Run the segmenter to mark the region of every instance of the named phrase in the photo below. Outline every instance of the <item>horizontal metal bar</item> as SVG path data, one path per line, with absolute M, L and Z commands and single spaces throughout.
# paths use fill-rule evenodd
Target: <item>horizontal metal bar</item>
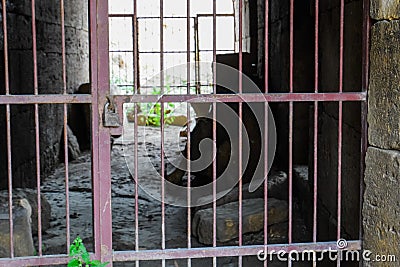
M 134 14 L 130 13 L 115 13 L 113 14 L 109 14 L 108 16 L 112 18 L 124 18 L 128 17 L 129 18 L 133 18 L 134 16 Z
M 287 252 L 294 251 L 300 252 L 309 251 L 314 251 L 319 252 L 327 250 L 337 250 L 337 241 L 331 242 L 309 243 L 276 244 L 268 245 L 237 246 L 215 247 L 202 248 L 180 249 L 151 250 L 133 251 L 115 251 L 113 254 L 113 261 L 125 261 L 148 260 L 160 260 L 177 259 L 196 258 L 227 257 L 244 256 L 257 255 L 260 251 L 264 251 L 267 247 L 267 254 L 277 253 L 279 251 L 283 251 Z M 343 250 L 351 250 L 353 251 L 361 249 L 361 241 L 357 240 L 347 242 L 348 246 Z
M 89 94 L 67 94 L 69 95 L 62 94 L 58 95 L 54 94 L 42 94 L 37 95 L 0 95 L 0 105 L 5 104 L 61 104 L 65 103 L 69 104 L 86 103 L 92 103 L 92 96 Z
M 0 258 L 0 266 L 33 266 L 48 265 L 52 265 L 67 264 L 70 259 L 68 255 L 47 255 L 49 256 L 31 257 L 26 257 L 6 258 Z
M 162 53 L 167 54 L 185 54 L 188 52 L 186 51 L 182 51 L 176 50 L 178 51 L 165 51 Z M 159 54 L 162 52 L 158 51 L 139 51 L 140 54 Z M 234 49 L 218 49 L 217 52 L 234 52 Z M 201 49 L 197 50 L 201 53 L 204 52 L 213 52 L 213 50 L 211 49 L 204 49 L 200 50 Z M 189 52 L 194 53 L 195 53 L 195 50 L 192 50 Z M 112 51 L 115 52 L 117 51 Z
M 137 17 L 138 20 L 159 19 L 161 18 L 158 16 L 147 16 L 145 17 Z M 167 19 L 187 19 L 187 17 L 185 16 L 165 16 L 162 18 Z M 192 16 L 188 17 L 191 19 L 195 19 L 197 17 L 211 17 L 214 15 L 212 14 L 197 14 L 197 16 Z M 232 17 L 234 16 L 233 12 L 232 14 L 216 14 L 217 17 Z M 113 14 L 113 17 L 118 17 L 119 14 Z M 124 17 L 126 15 L 122 14 L 121 14 L 122 16 L 120 17 Z
M 115 95 L 116 98 L 124 98 L 119 102 L 125 102 L 129 98 L 131 103 L 140 102 L 178 102 L 201 103 L 224 102 L 312 102 L 316 101 L 321 102 L 354 101 L 366 101 L 366 92 L 354 92 L 352 93 L 269 93 L 265 94 L 261 93 L 227 94 L 205 94 L 195 95 L 179 94 L 173 95 L 169 94 L 161 95 Z

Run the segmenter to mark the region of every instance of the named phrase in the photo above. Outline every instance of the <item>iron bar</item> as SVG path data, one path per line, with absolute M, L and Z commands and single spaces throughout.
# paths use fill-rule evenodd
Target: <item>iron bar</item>
M 165 195 L 165 182 L 164 171 L 165 173 L 164 158 L 165 154 L 164 153 L 165 146 L 164 141 L 164 103 L 161 103 L 161 119 L 160 117 L 161 123 L 161 233 L 162 237 L 161 246 L 162 250 L 165 250 L 165 242 L 166 244 L 165 235 L 165 201 L 164 203 Z M 160 71 L 161 75 L 160 80 L 160 85 L 161 95 L 165 94 L 164 93 L 164 35 L 164 29 L 163 6 L 163 0 L 160 0 Z M 166 264 L 165 259 L 162 259 L 162 267 L 165 267 Z
M 264 251 L 267 251 L 268 245 L 268 175 L 269 171 L 268 168 L 269 164 L 268 155 L 269 157 L 268 148 L 268 142 L 269 130 L 268 126 L 269 120 L 269 105 L 267 101 L 264 104 L 264 134 L 265 138 L 264 143 Z M 269 88 L 269 26 L 269 0 L 265 0 L 264 27 L 264 52 L 265 56 L 264 61 L 264 89 L 265 94 L 268 94 Z M 268 261 L 264 261 L 264 267 L 268 267 Z
M 20 105 L 33 104 L 79 104 L 92 103 L 92 96 L 87 94 L 75 94 L 65 95 L 49 94 L 45 95 L 44 93 L 39 95 L 0 95 L 0 105 L 5 104 L 16 104 Z
M 216 212 L 217 208 L 216 202 L 217 188 L 216 189 L 217 183 L 217 179 L 216 175 L 217 169 L 216 163 L 217 165 L 217 146 L 216 142 L 217 134 L 217 127 L 216 123 L 217 117 L 217 105 L 214 101 L 212 105 L 213 111 L 213 126 L 212 124 L 213 138 L 213 167 L 212 165 L 213 171 L 212 173 L 213 177 L 213 248 L 217 248 L 217 233 L 216 235 L 217 228 L 216 224 L 217 220 Z M 216 50 L 217 52 L 216 43 L 217 30 L 216 23 L 216 17 L 217 19 L 216 10 L 216 0 L 213 0 L 213 17 L 212 15 L 213 21 L 213 61 L 213 95 L 216 96 L 217 94 L 217 80 L 216 71 L 217 61 Z M 213 256 L 213 267 L 217 267 L 217 258 Z
M 342 137 L 343 115 L 343 102 L 339 100 L 338 129 L 338 164 L 337 169 L 338 173 L 337 190 L 338 190 L 337 195 L 337 240 L 341 239 L 341 226 L 342 214 L 341 210 L 342 202 L 341 204 L 342 194 L 342 172 L 341 174 L 342 168 Z M 339 93 L 343 92 L 343 75 L 344 61 L 343 57 L 344 49 L 344 8 L 345 4 L 344 0 L 341 0 L 340 5 L 340 31 L 339 66 Z M 337 266 L 340 267 L 341 263 L 339 258 L 337 261 Z
M 288 238 L 288 243 L 291 244 L 292 242 L 293 206 L 293 193 L 292 189 L 293 185 L 293 115 L 294 117 L 293 110 L 293 101 L 289 101 L 289 149 L 288 184 L 289 207 Z M 290 0 L 290 28 L 289 47 L 290 51 L 289 60 L 289 91 L 292 95 L 293 91 L 293 79 L 294 57 L 294 0 Z M 291 260 L 288 261 L 288 266 L 291 266 Z
M 191 136 L 190 125 L 191 121 L 190 106 L 188 102 L 187 104 L 187 164 L 187 201 L 188 205 L 187 212 L 187 248 L 190 249 L 192 245 L 191 242 L 191 233 L 192 229 L 191 218 L 191 162 L 190 164 L 191 158 Z M 190 10 L 191 12 L 190 0 L 187 0 L 186 5 L 187 3 L 187 29 L 186 27 L 187 33 L 187 49 L 186 53 L 187 63 L 187 71 L 186 75 L 187 85 L 187 94 L 190 95 L 191 68 L 191 64 L 190 38 L 191 31 Z M 187 267 L 191 267 L 191 258 L 187 258 Z
M 242 170 L 243 166 L 242 165 L 242 132 L 243 131 L 242 126 L 243 106 L 241 102 L 239 102 L 239 121 L 238 134 L 239 144 L 238 148 L 239 152 L 238 165 L 239 185 L 238 189 L 239 193 L 238 213 L 239 221 L 239 229 L 238 245 L 241 246 L 243 245 L 243 221 L 242 214 L 243 210 L 242 203 Z M 238 76 L 239 82 L 239 94 L 243 93 L 242 92 L 243 80 L 242 82 L 243 74 L 243 15 L 243 0 L 239 0 L 239 78 Z M 243 263 L 242 255 L 239 255 L 238 260 L 238 266 L 242 267 Z
M 135 251 L 138 252 L 139 250 L 139 196 L 138 161 L 138 112 L 139 104 L 135 102 L 134 107 L 134 176 L 135 186 L 134 190 L 135 196 Z M 138 56 L 138 29 L 137 6 L 137 1 L 135 0 L 133 2 L 133 13 L 134 11 L 133 17 L 134 23 L 133 21 L 134 29 L 133 41 L 134 59 L 134 93 L 137 94 L 139 93 L 139 87 Z M 138 259 L 135 263 L 135 266 L 138 267 L 140 263 Z
M 348 101 L 352 102 L 357 101 L 365 101 L 366 97 L 366 93 L 362 92 L 358 92 L 356 93 L 292 93 L 294 94 L 282 93 L 254 94 L 253 93 L 239 94 L 209 94 L 193 95 L 179 94 L 173 95 L 165 94 L 161 97 L 152 95 L 139 95 L 129 96 L 131 102 L 178 102 L 201 103 L 226 102 L 304 102 L 315 102 L 313 101 L 324 102 Z M 116 96 L 116 99 L 121 98 L 124 102 L 127 96 Z M 1 96 L 0 98 L 0 105 L 1 103 Z
M 318 199 L 318 102 L 314 100 L 314 137 L 313 135 L 314 140 L 313 149 L 314 149 L 313 176 L 313 231 L 313 243 L 317 242 L 317 215 L 318 211 L 317 206 L 318 202 L 317 197 Z M 319 0 L 315 0 L 315 27 L 314 58 L 314 92 L 318 94 L 319 78 Z M 316 260 L 313 260 L 313 267 L 317 266 Z
M 236 257 L 240 255 L 247 256 L 257 255 L 260 251 L 264 251 L 265 245 L 250 245 L 248 246 L 237 246 L 215 247 L 196 248 L 186 249 L 181 248 L 177 249 L 155 250 L 142 250 L 138 252 L 126 251 L 116 251 L 113 255 L 113 261 L 118 262 L 123 261 L 146 260 L 174 259 L 199 258 L 224 257 Z M 279 244 L 271 244 L 267 246 L 267 254 L 271 254 L 273 251 L 276 253 L 281 250 L 285 252 L 295 251 L 302 252 L 309 250 L 320 252 L 324 250 L 338 250 L 336 241 L 331 242 L 305 243 Z M 348 246 L 345 250 L 352 251 L 361 249 L 361 241 L 356 240 L 354 241 L 348 241 Z
M 13 228 L 13 212 L 12 208 L 13 204 L 12 202 L 13 196 L 12 187 L 12 167 L 11 144 L 11 119 L 10 104 L 6 104 L 6 129 L 7 151 L 7 168 L 8 200 L 9 230 L 9 234 L 10 254 L 10 258 L 14 258 L 14 254 L 13 235 L 14 237 Z M 8 50 L 8 44 L 7 21 L 7 15 L 6 0 L 3 0 L 2 3 L 3 31 L 4 62 L 5 90 L 5 94 L 8 95 L 10 94 L 9 81 L 9 73 Z

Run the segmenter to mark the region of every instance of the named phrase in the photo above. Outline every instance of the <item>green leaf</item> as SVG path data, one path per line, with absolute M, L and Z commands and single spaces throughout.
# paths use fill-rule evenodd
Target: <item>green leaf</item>
M 104 267 L 108 265 L 110 263 L 108 262 L 102 263 L 98 260 L 94 260 L 90 262 L 90 266 L 97 267 Z
M 81 266 L 81 262 L 80 261 L 76 259 L 73 259 L 69 261 L 68 266 L 69 267 L 77 267 Z
M 90 257 L 88 252 L 86 252 L 86 248 L 84 253 L 82 253 L 82 258 L 85 263 L 91 262 L 90 261 Z

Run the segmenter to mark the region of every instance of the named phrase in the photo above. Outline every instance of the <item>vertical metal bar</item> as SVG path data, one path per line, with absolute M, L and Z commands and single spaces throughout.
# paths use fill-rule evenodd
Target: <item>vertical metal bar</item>
M 6 125 L 7 147 L 7 167 L 8 175 L 7 173 L 8 185 L 8 195 L 9 229 L 10 233 L 9 235 L 10 241 L 9 239 L 10 245 L 10 258 L 14 258 L 14 248 L 13 241 L 14 237 L 13 228 L 13 214 L 12 205 L 13 207 L 12 198 L 13 200 L 12 193 L 12 177 L 11 142 L 11 121 L 10 123 L 11 117 L 10 106 L 8 103 L 6 106 Z M 7 23 L 6 0 L 2 0 L 2 4 L 3 30 L 4 60 L 4 64 L 5 86 L 5 94 L 8 95 L 10 94 L 9 81 L 9 76 L 8 53 L 8 44 Z
M 288 238 L 288 244 L 292 243 L 292 238 L 293 208 L 292 210 L 293 204 L 292 194 L 293 180 L 293 122 L 293 102 L 290 102 L 289 105 L 289 172 L 288 170 L 289 176 L 289 215 Z M 290 0 L 290 50 L 289 83 L 289 87 L 290 93 L 293 93 L 293 75 L 294 53 L 294 0 Z M 292 263 L 289 259 L 288 266 L 291 266 Z
M 37 188 L 38 216 L 38 238 L 39 246 L 38 251 L 40 257 L 42 254 L 42 246 L 41 225 L 41 209 L 40 186 L 41 182 L 40 175 L 40 140 L 39 135 L 40 137 L 39 129 L 40 125 L 39 124 L 39 108 L 37 103 L 34 106 L 35 112 L 34 110 L 35 130 L 35 143 L 36 173 Z M 32 39 L 33 65 L 34 75 L 33 79 L 34 83 L 34 94 L 38 96 L 38 83 L 37 60 L 37 50 L 36 31 L 35 4 L 35 0 L 32 0 L 31 4 L 32 24 Z
M 139 103 L 134 103 L 134 161 L 134 165 L 135 197 L 135 250 L 139 252 L 139 189 L 138 182 L 139 184 L 138 175 L 138 107 Z M 134 3 L 133 10 L 134 14 L 133 15 L 134 23 L 133 21 L 134 29 L 134 34 L 133 38 L 134 44 L 134 94 L 138 94 L 139 90 L 138 53 L 138 36 L 137 13 L 137 0 L 133 0 L 133 5 Z M 135 260 L 135 266 L 139 267 L 139 260 Z
M 290 102 L 289 105 L 289 167 L 288 174 L 289 182 L 288 180 L 289 209 L 288 238 L 288 244 L 292 243 L 292 234 L 293 212 L 293 202 L 292 204 L 293 198 L 292 190 L 293 184 L 293 149 L 293 102 Z M 289 42 L 290 42 L 289 46 L 290 52 L 289 58 L 290 63 L 289 68 L 289 87 L 290 93 L 293 93 L 293 75 L 294 53 L 294 0 L 290 0 L 290 33 Z M 291 260 L 288 261 L 288 266 L 292 266 Z
M 133 32 L 134 30 L 133 38 L 134 58 L 134 86 L 135 92 L 133 93 L 138 94 L 139 92 L 139 74 L 138 67 L 139 69 L 138 60 L 138 54 L 139 56 L 138 49 L 138 25 L 137 6 L 137 0 L 133 0 L 133 5 L 134 3 L 133 10 L 134 14 L 133 15 L 133 28 L 134 26 Z
M 69 174 L 68 141 L 67 120 L 68 122 L 67 113 L 67 104 L 64 104 L 64 115 L 63 113 L 64 119 L 63 123 L 64 129 L 63 137 L 64 139 L 64 153 L 65 175 L 65 198 L 66 207 L 65 205 L 66 213 L 66 234 L 67 254 L 69 253 L 70 239 L 70 219 L 69 213 L 70 209 L 69 196 Z M 66 59 L 65 36 L 65 17 L 64 4 L 64 0 L 60 0 L 60 14 L 61 20 L 62 54 L 62 66 L 63 88 L 63 94 L 67 94 L 66 66 Z
M 269 132 L 268 125 L 269 107 L 268 102 L 265 102 L 264 107 L 264 132 L 265 136 L 264 145 L 264 243 L 265 247 L 264 249 L 264 253 L 267 253 L 268 237 L 268 163 L 269 165 L 268 159 L 269 153 L 268 155 Z M 265 24 L 264 31 L 265 36 L 264 37 L 264 51 L 265 55 L 264 64 L 265 71 L 264 72 L 264 79 L 265 93 L 267 94 L 269 90 L 269 37 L 268 39 L 269 31 L 269 1 L 265 0 L 265 16 L 264 14 L 265 19 L 264 24 Z M 264 262 L 264 267 L 268 267 L 268 262 L 266 259 Z
M 138 177 L 138 105 L 139 104 L 135 103 L 134 110 L 134 158 L 134 169 L 135 191 L 135 250 L 139 252 L 139 220 L 138 222 L 139 216 L 139 191 L 138 182 L 139 184 Z M 139 267 L 139 262 L 138 259 L 135 263 L 136 267 Z M 135 82 L 135 86 L 136 88 L 136 84 Z
M 217 228 L 216 224 L 217 220 L 216 211 L 217 207 L 216 202 L 217 187 L 216 179 L 217 181 L 216 172 L 217 170 L 216 165 L 216 161 L 217 149 L 216 144 L 217 132 L 216 128 L 217 128 L 216 121 L 217 113 L 216 111 L 217 107 L 216 102 L 213 102 L 213 123 L 212 127 L 213 135 L 212 133 L 213 139 L 213 173 L 213 230 L 213 247 L 216 247 L 217 244 L 216 239 L 217 241 L 216 234 Z M 216 57 L 216 31 L 217 33 L 216 26 L 216 0 L 213 0 L 213 58 L 213 94 L 216 94 L 217 88 L 216 66 L 217 62 Z M 213 267 L 217 267 L 217 258 L 213 256 Z
M 342 193 L 341 189 L 342 185 L 342 172 L 341 174 L 342 166 L 342 136 L 343 114 L 343 102 L 339 100 L 339 104 L 338 138 L 338 181 L 337 188 L 338 192 L 337 207 L 337 239 L 339 240 L 341 237 L 341 203 Z M 344 0 L 341 0 L 340 5 L 340 42 L 339 75 L 339 93 L 343 92 L 343 67 L 344 33 L 344 7 L 345 3 Z M 337 263 L 338 267 L 341 265 L 340 258 L 338 258 Z
M 8 54 L 8 42 L 7 23 L 7 13 L 6 0 L 2 0 L 2 7 L 3 5 L 2 11 L 2 15 L 3 21 L 2 25 L 3 29 L 3 36 L 4 56 L 4 63 L 5 89 L 5 94 L 8 95 L 10 94 L 9 83 L 9 73 Z
M 104 108 L 104 102 L 109 91 L 109 65 L 108 44 L 109 37 L 108 30 L 108 1 L 90 0 L 90 28 L 91 58 L 91 74 L 93 107 L 92 108 L 92 149 L 93 204 L 94 214 L 93 219 L 94 223 L 95 251 L 95 257 L 102 261 L 112 262 L 112 226 L 111 203 L 111 178 L 110 155 L 110 140 L 109 129 L 102 127 L 101 115 Z
M 314 159 L 313 184 L 314 188 L 313 199 L 313 242 L 316 243 L 317 241 L 317 212 L 318 212 L 317 208 L 318 186 L 318 101 L 314 101 L 314 145 L 313 143 L 314 150 L 313 161 Z M 318 94 L 319 78 L 319 0 L 315 0 L 315 40 L 314 44 L 315 48 L 314 63 L 314 92 Z M 315 256 L 313 259 L 313 266 L 316 267 L 317 263 Z
M 39 105 L 35 104 L 35 132 L 36 138 L 35 136 L 36 142 L 36 158 L 37 188 L 37 208 L 38 216 L 37 220 L 38 224 L 38 255 L 42 257 L 42 236 L 41 209 L 41 189 L 40 168 L 40 155 L 39 124 L 39 113 L 38 106 Z
M 12 198 L 13 200 L 12 193 L 12 170 L 11 149 L 11 125 L 10 121 L 11 119 L 10 106 L 8 103 L 6 106 L 6 118 L 7 130 L 6 128 L 7 134 L 7 159 L 8 181 L 8 196 L 9 214 L 10 240 L 10 257 L 13 258 L 14 256 L 14 247 L 13 242 L 14 238 L 13 229 L 13 211 L 12 209 L 13 205 Z
M 187 214 L 187 246 L 189 250 L 192 246 L 191 241 L 191 186 L 191 162 L 190 164 L 191 158 L 191 143 L 190 120 L 191 122 L 190 115 L 190 106 L 188 102 L 187 105 L 187 152 L 187 201 L 188 205 Z M 186 53 L 187 61 L 187 92 L 188 96 L 190 94 L 191 76 L 191 72 L 190 74 L 191 69 L 190 62 L 191 64 L 190 53 L 190 37 L 191 29 L 190 10 L 191 12 L 190 5 L 190 0 L 187 0 L 187 22 L 186 20 L 187 26 L 187 55 Z M 191 258 L 187 258 L 187 267 L 191 267 Z
M 239 221 L 239 232 L 238 245 L 242 247 L 242 226 L 243 222 L 242 213 L 242 158 L 242 130 L 243 132 L 242 125 L 243 107 L 242 102 L 239 103 L 239 125 L 238 129 L 239 133 L 238 132 L 239 145 L 238 149 L 239 151 L 238 156 L 239 154 L 238 162 L 239 186 L 238 191 L 239 189 L 239 203 L 238 207 L 239 207 L 238 213 Z M 239 93 L 242 94 L 243 62 L 243 0 L 239 0 Z M 238 266 L 241 267 L 243 263 L 242 256 L 238 256 Z
M 162 239 L 161 246 L 164 251 L 165 247 L 165 205 L 164 201 L 165 197 L 165 179 L 164 174 L 165 170 L 164 161 L 164 125 L 164 103 L 160 103 L 161 105 L 161 204 L 162 226 L 161 224 Z M 165 94 L 164 93 L 164 36 L 164 29 L 163 6 L 163 0 L 160 0 L 160 74 L 161 72 L 160 83 L 161 95 Z M 164 258 L 162 261 L 162 266 L 165 267 L 166 262 Z

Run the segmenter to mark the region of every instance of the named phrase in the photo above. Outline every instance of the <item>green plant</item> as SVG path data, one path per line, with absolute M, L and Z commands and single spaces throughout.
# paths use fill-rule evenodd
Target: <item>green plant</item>
M 72 259 L 68 262 L 68 267 L 104 267 L 106 266 L 110 263 L 108 262 L 103 263 L 98 260 L 90 260 L 90 258 L 89 254 L 86 249 L 81 238 L 78 236 L 73 242 L 70 246 L 69 255 Z
M 154 103 L 146 103 L 142 104 L 140 108 L 147 116 L 146 121 L 146 125 L 151 126 L 160 126 L 161 124 L 161 103 L 156 102 L 158 103 L 152 104 Z M 172 116 L 175 105 L 172 103 L 168 103 L 168 107 L 164 109 L 164 122 L 165 124 L 169 124 L 173 123 L 174 119 L 174 117 Z M 160 95 L 161 93 L 161 89 L 157 87 L 153 87 L 152 91 L 152 95 Z M 166 87 L 166 92 L 169 92 L 171 90 L 169 84 L 167 84 Z

